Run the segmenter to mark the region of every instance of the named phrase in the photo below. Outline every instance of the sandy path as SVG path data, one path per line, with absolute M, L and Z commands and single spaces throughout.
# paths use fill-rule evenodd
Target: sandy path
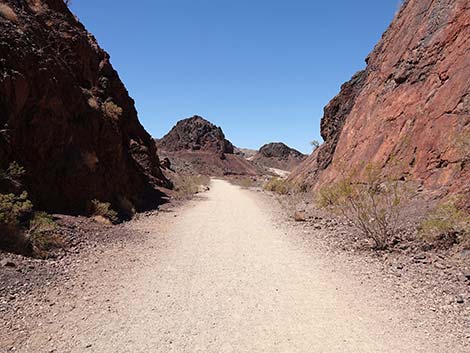
M 319 254 L 309 254 L 296 246 L 272 220 L 253 193 L 221 181 L 214 181 L 210 192 L 204 195 L 204 199 L 193 202 L 167 224 L 162 234 L 161 218 L 156 216 L 140 220 L 135 226 L 150 232 L 145 249 L 133 257 L 132 264 L 101 271 L 97 269 L 88 290 L 76 292 L 75 303 L 71 308 L 57 313 L 47 327 L 38 327 L 18 351 L 31 352 L 192 352 L 303 352 L 445 352 L 429 342 L 424 334 L 402 320 L 406 315 L 358 283 L 346 273 L 334 272 Z M 121 261 L 128 261 L 124 255 Z

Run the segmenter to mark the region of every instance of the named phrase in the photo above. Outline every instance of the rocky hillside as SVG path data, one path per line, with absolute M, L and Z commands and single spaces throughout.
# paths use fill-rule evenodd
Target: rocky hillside
M 367 67 L 342 86 L 340 93 L 326 106 L 321 124 L 321 132 L 325 143 L 294 172 L 290 179 L 299 183 L 307 182 L 317 188 L 341 177 L 343 171 L 355 168 L 364 173 L 365 161 L 369 161 L 383 170 L 386 175 L 421 182 L 426 189 L 437 190 L 442 194 L 462 192 L 469 187 L 470 168 L 470 3 L 466 0 L 406 0 L 391 25 L 373 51 L 366 59 Z
M 150 208 L 161 202 L 161 193 L 156 190 L 160 186 L 172 186 L 161 173 L 154 141 L 139 123 L 134 103 L 110 62 L 109 55 L 101 49 L 94 38 L 69 10 L 62 0 L 3 0 L 0 5 L 0 167 L 4 171 L 13 160 L 25 168 L 24 187 L 28 192 L 36 208 L 54 212 L 83 213 L 92 199 L 111 202 L 116 210 L 133 207 L 139 210 Z
M 203 118 L 199 116 L 195 116 L 180 121 L 161 139 L 157 140 L 158 147 L 168 152 L 185 151 L 201 151 L 219 154 L 222 159 L 225 154 L 234 154 L 234 147 L 231 142 L 227 140 L 221 128 L 216 126 Z
M 265 167 L 278 169 L 286 171 L 290 171 L 291 170 L 305 160 L 307 156 L 283 143 L 278 142 L 276 143 L 270 143 L 263 146 L 260 149 L 252 159 L 252 161 Z
M 199 116 L 195 116 L 180 121 L 162 138 L 156 140 L 161 156 L 169 159 L 176 171 L 186 174 L 199 174 L 219 176 L 222 175 L 255 175 L 261 173 L 259 168 L 244 158 L 234 153 L 234 147 L 232 143 L 226 139 L 224 134 L 221 128 L 216 126 L 210 122 Z

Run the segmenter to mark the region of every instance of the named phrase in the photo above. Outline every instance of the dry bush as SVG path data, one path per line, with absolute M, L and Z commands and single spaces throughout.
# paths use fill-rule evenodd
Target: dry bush
M 267 191 L 273 192 L 277 194 L 284 195 L 288 194 L 291 189 L 291 185 L 285 180 L 277 177 L 273 177 L 264 185 L 264 189 Z
M 28 4 L 31 10 L 38 15 L 40 15 L 44 13 L 48 10 L 48 5 L 43 3 L 41 0 L 28 0 Z
M 32 213 L 33 209 L 33 204 L 29 201 L 27 192 L 24 192 L 19 195 L 16 195 L 12 193 L 8 194 L 0 194 L 0 224 L 10 225 L 11 226 L 18 226 L 26 222 Z
M 438 246 L 449 247 L 455 244 L 460 243 L 466 244 L 466 246 L 470 246 L 470 214 L 458 207 L 456 202 L 451 201 L 439 205 L 428 214 L 419 227 L 419 233 L 425 240 Z
M 59 235 L 55 232 L 56 225 L 50 216 L 43 212 L 33 212 L 33 205 L 29 199 L 26 191 L 19 193 L 0 193 L 0 247 L 8 251 L 36 257 L 45 258 L 49 256 L 49 251 L 62 246 L 63 242 Z M 0 179 L 16 189 L 21 186 L 20 178 L 25 174 L 25 169 L 13 161 L 5 171 L 0 170 Z
M 0 194 L 0 248 L 11 252 L 20 253 L 27 255 L 32 255 L 30 243 L 25 231 L 33 211 L 33 204 L 29 201 L 27 192 L 23 192 L 19 196 L 12 193 L 8 194 Z
M 89 98 L 88 98 L 87 102 L 90 107 L 95 110 L 99 110 L 100 106 L 99 102 L 96 97 L 91 97 Z
M 243 176 L 244 177 L 240 177 L 230 178 L 229 181 L 230 182 L 235 185 L 241 186 L 243 188 L 250 188 L 258 186 L 258 181 L 255 177 Z
M 106 202 L 102 202 L 96 199 L 94 199 L 89 206 L 89 214 L 92 216 L 99 216 L 103 217 L 107 219 L 113 223 L 117 223 L 119 221 L 118 214 L 118 213 L 111 208 L 111 204 Z
M 27 233 L 28 235 L 28 239 L 32 247 L 32 252 L 35 257 L 45 258 L 49 257 L 51 251 L 55 249 L 62 248 L 64 245 L 64 240 L 56 231 L 57 226 L 51 216 L 44 212 L 35 212 L 33 218 L 30 223 L 30 228 Z
M 12 22 L 16 23 L 18 22 L 18 18 L 16 14 L 12 8 L 6 4 L 4 4 L 0 3 L 0 16 Z
M 26 191 L 21 192 L 22 187 L 20 178 L 24 175 L 25 171 L 18 163 L 12 162 L 6 170 L 0 169 L 0 186 L 2 189 L 0 195 L 0 248 L 10 251 L 20 253 L 29 253 L 30 248 L 29 243 L 24 231 L 27 227 L 30 219 L 33 213 L 33 205 L 29 199 Z
M 395 180 L 381 178 L 379 169 L 369 165 L 366 175 L 365 180 L 361 180 L 353 173 L 330 186 L 324 188 L 319 191 L 318 198 L 319 206 L 345 218 L 357 228 L 363 237 L 373 241 L 374 249 L 386 249 L 397 232 L 403 216 L 402 213 L 403 205 L 411 199 L 411 194 L 406 185 Z
M 207 189 L 210 184 L 210 177 L 202 175 L 185 175 L 181 176 L 174 177 L 174 182 L 175 188 L 174 188 L 177 194 L 177 198 L 182 199 L 190 199 L 196 194 L 202 192 Z
M 111 101 L 108 101 L 102 104 L 102 110 L 105 115 L 110 118 L 115 120 L 119 120 L 123 112 L 123 109 Z

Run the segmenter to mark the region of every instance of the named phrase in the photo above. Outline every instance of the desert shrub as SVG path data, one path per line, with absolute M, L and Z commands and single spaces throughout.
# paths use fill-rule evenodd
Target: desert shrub
M 177 194 L 177 198 L 184 199 L 191 199 L 194 195 L 199 193 L 203 191 L 207 187 L 210 185 L 210 179 L 208 176 L 200 175 L 186 175 L 182 176 L 179 176 L 174 179 L 175 189 Z
M 322 188 L 318 194 L 318 200 L 319 206 L 347 219 L 360 233 L 365 238 L 372 241 L 374 249 L 384 249 L 388 247 L 393 237 L 397 234 L 402 215 L 402 205 L 412 197 L 405 185 L 395 180 L 388 180 L 380 177 L 380 169 L 372 167 L 367 167 L 365 180 L 361 180 L 353 173 L 330 186 Z
M 0 3 L 0 16 L 12 22 L 15 22 L 15 24 L 18 20 L 18 18 L 16 14 L 12 8 L 6 4 L 4 4 Z
M 123 109 L 111 101 L 106 101 L 106 102 L 102 104 L 102 109 L 104 113 L 106 116 L 115 120 L 118 120 L 121 116 L 123 112 Z
M 95 199 L 91 201 L 91 203 L 89 213 L 93 216 L 101 216 L 107 219 L 113 223 L 117 223 L 119 221 L 118 214 L 118 213 L 111 208 L 111 204 L 106 202 L 102 202 L 96 199 Z
M 453 200 L 439 205 L 428 214 L 419 227 L 419 234 L 426 240 L 437 245 L 449 247 L 457 243 L 469 243 L 470 239 L 470 213 L 459 208 Z
M 6 175 L 10 178 L 15 180 L 21 178 L 25 173 L 25 169 L 16 162 L 14 160 L 9 166 L 6 172 Z
M 257 179 L 254 177 L 244 176 L 240 176 L 242 177 L 238 177 L 230 178 L 229 180 L 232 184 L 240 186 L 243 188 L 251 188 L 257 186 Z
M 41 14 L 45 12 L 48 8 L 47 4 L 45 4 L 40 0 L 27 0 L 28 5 L 31 10 L 35 13 L 37 14 Z
M 282 195 L 288 194 L 291 188 L 290 184 L 285 180 L 277 177 L 273 177 L 275 178 L 271 178 L 264 186 L 264 190 L 272 192 Z
M 19 196 L 12 193 L 4 194 L 0 194 L 0 248 L 10 251 L 27 255 L 31 255 L 31 245 L 25 233 L 25 229 L 26 229 L 33 210 L 33 204 L 29 201 L 27 192 L 23 192 Z
M 310 145 L 312 146 L 313 151 L 316 151 L 320 146 L 321 145 L 319 141 L 315 140 L 311 140 L 313 141 L 310 141 Z
M 95 110 L 99 110 L 100 106 L 100 105 L 96 97 L 91 97 L 89 98 L 88 98 L 87 102 L 90 107 Z
M 25 173 L 25 169 L 16 162 L 11 162 L 6 170 L 0 169 L 0 180 L 6 181 L 8 185 L 9 184 L 13 186 L 18 186 L 22 183 L 20 183 L 21 179 Z
M 43 212 L 34 212 L 32 203 L 29 199 L 26 191 L 15 193 L 0 193 L 0 248 L 13 252 L 25 255 L 44 258 L 49 256 L 49 250 L 62 246 L 62 240 L 56 232 L 56 225 L 50 216 Z M 13 185 L 17 187 L 21 186 L 20 179 L 25 173 L 25 169 L 15 162 L 12 162 L 6 170 L 0 170 L 0 178 L 8 184 Z
M 0 194 L 0 223 L 15 226 L 19 225 L 25 222 L 32 213 L 33 209 L 33 205 L 28 198 L 28 193 L 23 191 L 20 195 L 16 195 L 12 193 L 8 194 Z
M 32 252 L 35 257 L 45 258 L 49 257 L 51 251 L 60 248 L 64 246 L 64 240 L 56 231 L 57 225 L 51 216 L 44 212 L 35 212 L 33 217 L 30 222 L 30 226 L 27 235 L 32 248 Z
M 293 193 L 298 194 L 304 194 L 308 193 L 311 189 L 311 187 L 309 184 L 305 183 L 301 183 L 297 184 L 292 185 L 292 189 Z

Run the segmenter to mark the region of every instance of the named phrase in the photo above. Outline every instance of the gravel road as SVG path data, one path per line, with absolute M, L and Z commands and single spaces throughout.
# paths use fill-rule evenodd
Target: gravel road
M 115 247 L 101 257 L 82 265 L 89 270 L 83 274 L 83 285 L 67 290 L 56 290 L 50 293 L 52 305 L 48 317 L 40 318 L 28 337 L 15 351 L 28 352 L 130 352 L 155 352 L 200 353 L 245 352 L 249 353 L 290 352 L 371 352 L 447 352 L 436 333 L 425 332 L 406 319 L 410 314 L 397 307 L 346 272 L 338 272 L 321 252 L 307 252 L 290 240 L 285 231 L 272 217 L 253 191 L 243 190 L 224 181 L 214 180 L 210 191 L 176 212 L 145 217 L 128 225 L 149 236 L 136 251 Z

